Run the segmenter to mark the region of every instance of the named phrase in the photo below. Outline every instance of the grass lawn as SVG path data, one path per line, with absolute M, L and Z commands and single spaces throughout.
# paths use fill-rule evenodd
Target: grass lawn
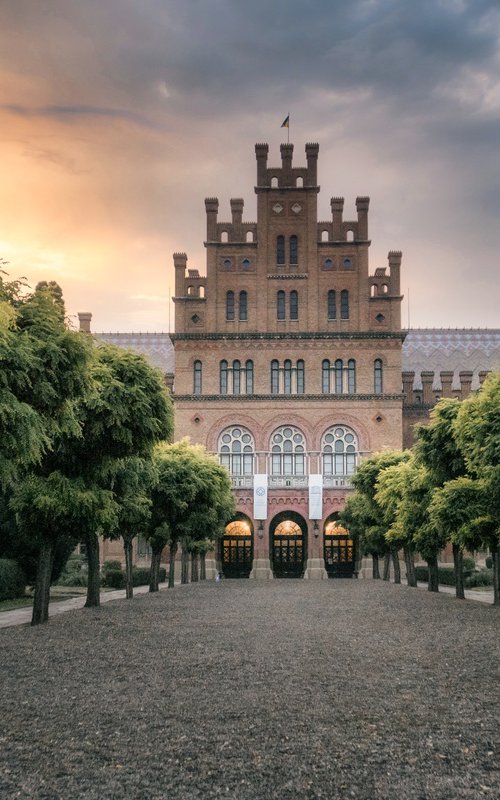
M 50 597 L 50 602 L 57 602 L 63 600 L 70 599 L 78 596 L 85 595 L 87 591 L 86 587 L 78 586 L 56 586 L 51 586 Z M 33 602 L 33 594 L 28 594 L 23 597 L 0 601 L 0 612 L 19 608 L 32 606 Z M 101 587 L 101 592 L 113 591 L 111 588 L 105 587 Z

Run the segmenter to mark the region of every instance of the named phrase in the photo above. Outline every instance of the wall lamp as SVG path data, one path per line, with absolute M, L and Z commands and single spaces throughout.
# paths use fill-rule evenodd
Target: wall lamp
M 319 529 L 318 520 L 314 520 L 313 529 L 315 539 L 316 538 L 318 538 L 319 534 Z
M 264 527 L 263 520 L 260 520 L 259 523 L 258 529 L 258 533 L 259 539 L 262 539 L 264 534 Z

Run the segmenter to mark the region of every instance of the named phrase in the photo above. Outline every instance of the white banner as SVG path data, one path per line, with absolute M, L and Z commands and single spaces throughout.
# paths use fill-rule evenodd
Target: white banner
M 323 491 L 323 476 L 320 474 L 309 474 L 309 519 L 314 520 L 322 520 L 322 503 L 323 499 L 322 495 Z
M 255 474 L 253 479 L 254 481 L 254 519 L 259 520 L 265 520 L 267 517 L 267 502 L 268 480 L 267 474 Z

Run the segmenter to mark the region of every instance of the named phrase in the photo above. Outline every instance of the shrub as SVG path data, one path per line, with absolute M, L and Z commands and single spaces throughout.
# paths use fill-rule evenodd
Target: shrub
M 0 559 L 0 601 L 21 597 L 25 594 L 26 582 L 26 577 L 23 571 L 17 562 L 11 559 Z
M 489 557 L 488 555 L 485 561 L 486 567 L 488 569 L 492 569 L 493 567 L 493 559 L 491 555 Z
M 470 588 L 481 586 L 489 586 L 493 585 L 493 571 L 490 569 L 482 569 L 465 578 L 465 587 Z
M 69 558 L 63 571 L 58 581 L 58 585 L 63 586 L 87 586 L 88 574 L 87 562 L 84 556 L 76 554 L 72 554 Z
M 474 558 L 470 557 L 463 557 L 463 571 L 464 577 L 468 577 L 470 575 L 474 572 L 476 568 L 476 564 Z
M 451 586 L 455 586 L 455 576 L 453 567 L 438 567 L 438 582 L 443 585 Z M 426 582 L 428 581 L 428 566 L 418 566 L 415 568 L 417 581 Z
M 125 577 L 122 571 L 121 562 L 116 560 L 116 561 L 105 561 L 102 568 L 102 581 L 103 585 L 109 588 L 120 589 L 125 587 Z
M 150 568 L 145 568 L 135 567 L 133 570 L 133 586 L 139 586 L 149 584 L 150 576 Z M 166 568 L 160 568 L 159 582 L 164 582 L 166 579 Z

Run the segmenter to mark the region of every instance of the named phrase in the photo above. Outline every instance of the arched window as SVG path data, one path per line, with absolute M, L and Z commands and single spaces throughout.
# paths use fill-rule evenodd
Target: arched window
M 346 237 L 347 241 L 353 241 L 354 239 L 354 234 L 353 230 L 348 230 L 347 233 Z
M 290 302 L 290 320 L 298 320 L 298 293 L 295 289 L 290 292 L 289 304 Z
M 245 364 L 245 391 L 247 395 L 253 394 L 254 388 L 254 369 L 252 360 L 247 360 Z
M 285 293 L 282 289 L 277 292 L 277 320 L 285 320 Z
M 303 360 L 298 360 L 296 367 L 296 374 L 297 394 L 304 394 L 305 390 L 305 365 Z
M 226 295 L 226 320 L 230 321 L 234 320 L 234 291 L 228 291 Z
M 321 233 L 321 241 L 324 242 L 328 242 L 329 240 L 329 234 L 328 230 L 322 230 Z
M 384 283 L 382 285 L 382 292 L 383 294 L 387 294 L 389 290 L 388 284 Z
M 326 431 L 322 439 L 323 476 L 349 476 L 355 473 L 358 456 L 358 444 L 356 435 L 352 429 L 342 425 L 336 425 Z
M 222 231 L 221 233 L 221 237 L 220 241 L 223 243 L 227 243 L 228 241 L 228 232 L 226 231 Z
M 253 473 L 253 465 L 255 448 L 253 437 L 247 429 L 240 427 L 234 426 L 223 431 L 219 438 L 218 450 L 220 463 L 226 467 L 231 475 L 251 476 Z
M 356 363 L 354 359 L 350 359 L 348 362 L 348 393 L 353 395 L 356 391 Z
M 323 264 L 323 269 L 326 270 L 333 270 L 333 265 L 334 267 L 333 260 L 330 258 L 326 258 Z
M 202 394 L 202 362 L 199 360 L 195 360 L 193 367 L 193 394 Z
M 322 363 L 322 392 L 328 394 L 330 391 L 330 361 L 326 359 Z
M 223 260 L 223 265 L 224 269 L 228 270 L 231 269 L 232 265 L 232 263 L 231 259 L 227 258 Z
M 297 177 L 296 182 L 296 187 L 301 188 L 303 188 L 304 183 L 303 182 L 303 178 L 301 177 Z
M 327 309 L 327 316 L 328 320 L 336 320 L 336 290 L 328 290 Z
M 383 364 L 381 359 L 375 359 L 374 364 L 374 392 L 377 394 L 381 394 L 383 391 Z
M 344 258 L 343 263 L 344 270 L 345 269 L 351 269 L 352 267 L 352 260 L 349 258 Z
M 292 361 L 288 359 L 284 361 L 283 369 L 284 377 L 284 394 L 292 394 Z
M 342 359 L 337 359 L 335 362 L 335 394 L 343 394 L 343 363 Z
M 277 264 L 285 264 L 285 238 L 282 234 L 277 237 Z
M 298 264 L 298 238 L 296 235 L 292 235 L 289 242 L 290 256 L 290 264 L 294 265 Z
M 273 360 L 271 363 L 271 394 L 279 394 L 279 364 L 278 360 Z
M 277 188 L 278 186 L 278 178 L 274 176 L 271 179 L 271 187 L 273 188 Z
M 250 268 L 251 264 L 250 259 L 246 258 L 245 257 L 242 261 L 242 267 L 244 270 L 248 270 Z
M 224 395 L 228 393 L 228 363 L 225 359 L 220 362 L 220 394 Z
M 252 243 L 254 240 L 254 235 L 252 231 L 248 231 L 246 234 L 246 242 L 248 243 Z
M 247 291 L 240 291 L 239 298 L 239 321 L 247 321 Z
M 341 293 L 340 301 L 341 319 L 345 320 L 349 319 L 349 294 L 348 290 L 342 290 Z
M 271 438 L 270 448 L 271 450 L 271 475 L 291 476 L 296 475 L 301 476 L 305 474 L 305 440 L 303 435 L 297 428 L 290 426 L 283 426 L 274 432 Z
M 370 296 L 373 297 L 377 296 L 377 288 L 378 288 L 376 284 L 372 284 L 370 288 Z
M 233 389 L 233 394 L 238 395 L 241 393 L 241 364 L 239 360 L 234 360 L 232 367 Z

